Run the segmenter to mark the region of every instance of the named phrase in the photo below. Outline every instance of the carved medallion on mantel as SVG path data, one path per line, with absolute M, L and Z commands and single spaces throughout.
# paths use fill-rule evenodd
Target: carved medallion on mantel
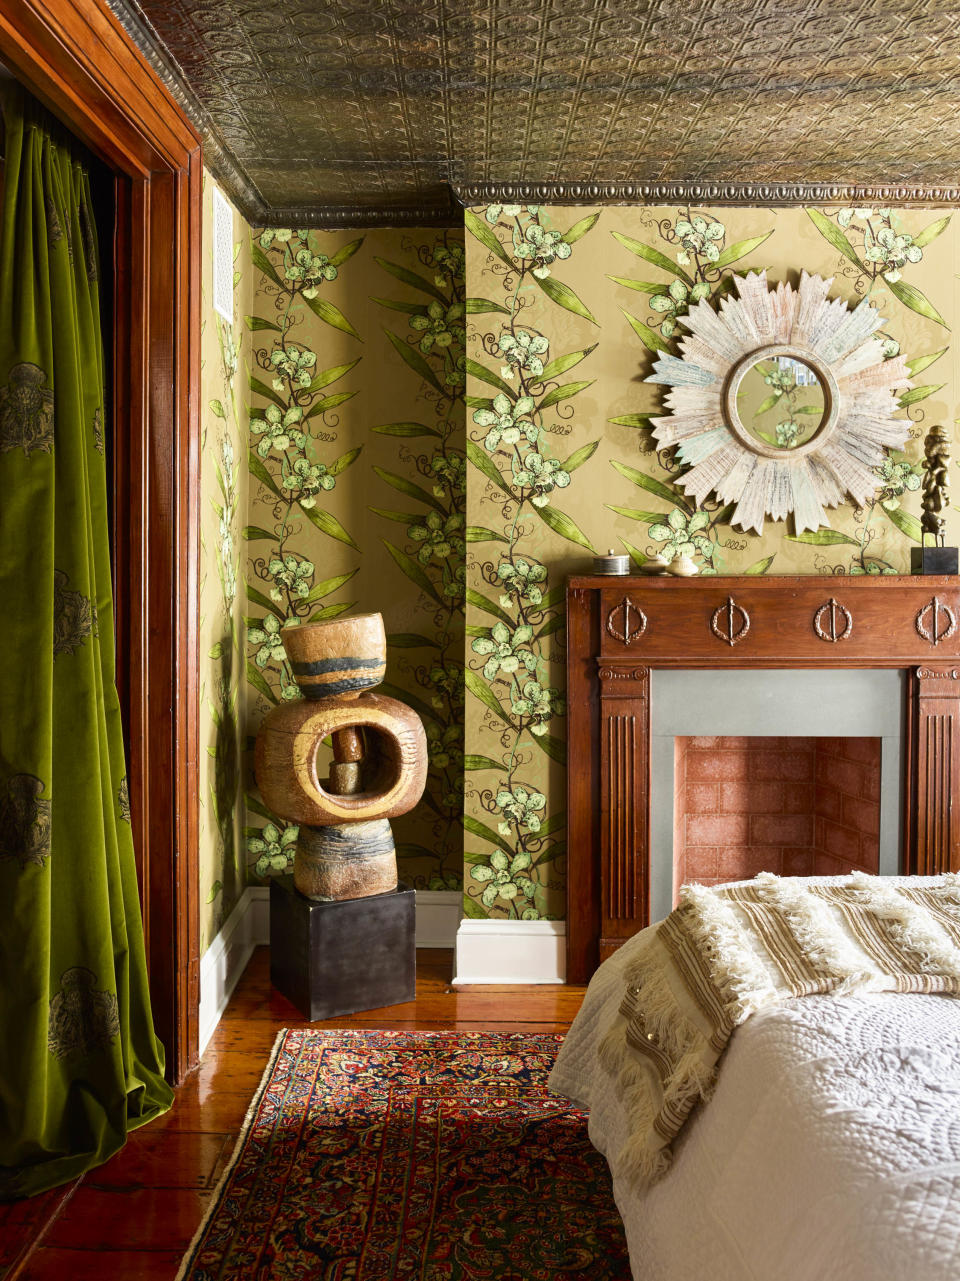
M 899 668 L 907 672 L 903 870 L 921 874 L 960 870 L 960 820 L 954 821 L 952 799 L 960 785 L 960 579 L 951 577 L 869 576 L 844 578 L 836 595 L 825 598 L 822 577 L 730 577 L 689 580 L 675 578 L 578 576 L 568 579 L 568 902 L 567 935 L 568 982 L 584 982 L 598 962 L 649 921 L 649 837 L 650 685 L 658 668 Z
M 619 603 L 609 610 L 606 620 L 606 630 L 615 639 L 628 646 L 642 635 L 647 625 L 647 617 L 628 596 L 624 596 Z
M 935 595 L 916 615 L 915 623 L 918 633 L 932 645 L 937 646 L 943 641 L 953 636 L 957 627 L 957 620 L 955 612 Z
M 852 634 L 853 620 L 851 612 L 831 596 L 830 600 L 821 605 L 814 615 L 813 622 L 814 629 L 822 641 L 836 643 L 845 640 Z M 838 616 L 842 623 L 838 631 Z
M 716 637 L 732 647 L 745 639 L 749 632 L 751 623 L 749 612 L 730 595 L 725 604 L 718 607 L 711 617 L 711 630 Z

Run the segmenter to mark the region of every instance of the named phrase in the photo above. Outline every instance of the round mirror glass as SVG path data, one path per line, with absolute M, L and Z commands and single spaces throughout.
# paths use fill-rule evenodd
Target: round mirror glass
M 779 355 L 757 360 L 747 369 L 737 389 L 736 400 L 738 415 L 743 428 L 761 444 L 778 449 L 795 449 L 812 439 L 826 418 L 829 406 L 824 387 L 814 369 L 804 362 L 791 356 Z

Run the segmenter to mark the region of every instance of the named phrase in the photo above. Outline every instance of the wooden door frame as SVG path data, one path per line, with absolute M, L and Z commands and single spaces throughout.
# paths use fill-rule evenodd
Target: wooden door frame
M 111 168 L 116 177 L 114 400 L 115 496 L 114 529 L 119 688 L 128 742 L 131 813 L 142 891 L 155 1024 L 167 1050 L 168 1076 L 177 1083 L 198 1059 L 199 974 L 198 837 L 198 659 L 200 472 L 199 379 L 202 160 L 200 137 L 103 0 L 6 0 L 0 9 L 0 54 L 19 80 Z

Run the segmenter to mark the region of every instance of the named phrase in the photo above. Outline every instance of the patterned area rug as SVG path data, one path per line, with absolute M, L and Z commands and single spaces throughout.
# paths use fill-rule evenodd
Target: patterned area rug
M 229 1168 L 180 1270 L 182 1281 L 301 1281 L 555 1281 L 630 1281 L 623 1229 L 614 1205 L 606 1162 L 589 1144 L 585 1113 L 546 1092 L 546 1079 L 563 1037 L 545 1034 L 318 1031 L 300 1029 L 281 1032 Z

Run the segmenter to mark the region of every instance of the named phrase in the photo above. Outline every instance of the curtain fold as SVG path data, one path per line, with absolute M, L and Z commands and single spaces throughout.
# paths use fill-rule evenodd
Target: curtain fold
M 14 88 L 4 95 L 5 172 L 0 239 L 0 673 L 0 1199 L 37 1194 L 103 1162 L 124 1144 L 127 1132 L 168 1109 L 173 1093 L 163 1079 L 163 1051 L 153 1031 L 132 840 L 122 732 L 116 686 L 104 432 L 104 371 L 99 309 L 97 239 L 83 150 L 29 96 Z

